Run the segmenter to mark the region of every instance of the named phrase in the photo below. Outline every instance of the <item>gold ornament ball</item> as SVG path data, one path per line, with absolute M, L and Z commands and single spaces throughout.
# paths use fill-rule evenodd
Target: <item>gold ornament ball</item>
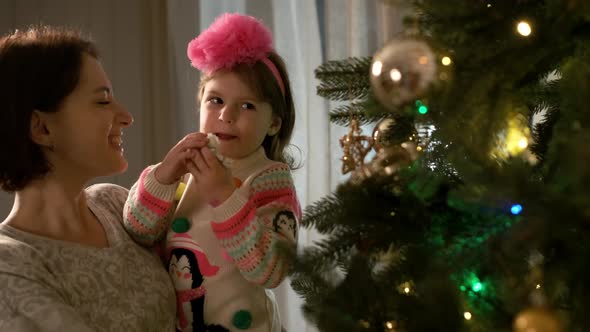
M 385 107 L 394 110 L 400 105 L 414 100 L 425 91 L 436 78 L 437 74 L 437 63 L 435 55 L 427 43 L 419 39 L 407 38 L 401 38 L 390 41 L 380 50 L 374 55 L 371 67 L 370 80 L 375 95 Z
M 389 175 L 396 173 L 401 169 L 406 167 L 410 165 L 413 159 L 410 153 L 405 149 L 399 145 L 393 145 L 381 149 L 369 165 L 373 173 L 382 173 Z
M 373 131 L 372 137 L 373 141 L 373 149 L 377 152 L 383 148 L 392 145 L 393 142 L 388 141 L 385 137 L 385 133 L 395 124 L 395 120 L 392 118 L 385 118 L 378 123 L 375 127 Z
M 561 323 L 555 313 L 545 308 L 529 308 L 519 313 L 514 321 L 513 328 L 513 332 L 562 332 L 563 328 Z

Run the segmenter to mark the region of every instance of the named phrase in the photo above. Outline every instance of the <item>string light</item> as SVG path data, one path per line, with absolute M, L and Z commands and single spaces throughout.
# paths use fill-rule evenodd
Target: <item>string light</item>
M 473 315 L 469 312 L 464 312 L 464 315 L 463 315 L 466 320 L 471 320 L 472 316 Z
M 452 62 L 451 58 L 447 56 L 446 56 L 441 59 L 441 63 L 445 66 L 449 66 Z
M 411 281 L 408 281 L 404 282 L 399 285 L 398 284 L 397 290 L 405 295 L 411 295 L 413 291 L 413 282 Z
M 483 288 L 483 286 L 481 282 L 477 282 L 473 284 L 472 289 L 474 292 L 478 292 L 482 290 Z
M 416 100 L 415 104 L 419 113 L 423 115 L 427 113 L 428 111 L 428 106 L 421 102 L 421 100 Z
M 366 329 L 370 328 L 370 323 L 368 321 L 364 320 L 360 320 L 359 322 L 360 326 Z
M 520 21 L 517 25 L 517 32 L 521 35 L 526 37 L 530 35 L 532 33 L 532 29 L 529 23 L 525 21 Z
M 395 325 L 393 322 L 387 321 L 389 322 L 386 322 L 385 326 L 386 324 L 386 327 L 390 330 L 394 330 L 392 329 L 396 326 Z
M 530 154 L 527 148 L 530 144 L 532 137 L 531 131 L 527 119 L 521 114 L 515 113 L 517 114 L 510 114 L 507 120 L 506 127 L 497 133 L 497 142 L 491 150 L 489 155 L 494 159 L 505 160 L 511 157 L 519 157 L 526 159 Z
M 521 213 L 523 209 L 522 205 L 518 204 L 513 204 L 515 205 L 512 205 L 510 210 L 513 215 L 517 215 Z
M 536 289 L 540 289 L 541 287 L 540 283 L 539 285 L 538 283 L 536 286 Z
M 507 133 L 506 142 L 506 149 L 510 155 L 514 156 L 520 154 L 528 145 L 527 133 L 520 128 L 510 128 Z

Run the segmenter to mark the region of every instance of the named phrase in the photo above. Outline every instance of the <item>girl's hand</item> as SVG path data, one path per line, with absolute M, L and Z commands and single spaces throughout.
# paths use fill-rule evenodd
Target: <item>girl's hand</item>
M 169 185 L 179 180 L 184 175 L 189 172 L 187 165 L 187 161 L 191 160 L 198 152 L 198 150 L 207 145 L 208 141 L 206 134 L 198 132 L 194 132 L 187 135 L 176 144 L 167 154 L 162 162 L 157 167 L 154 171 L 154 175 L 157 181 L 162 184 Z
M 191 160 L 187 162 L 187 166 L 194 179 L 196 188 L 205 198 L 211 205 L 218 205 L 225 201 L 233 192 L 236 188 L 230 171 L 226 169 L 208 147 L 204 147 L 197 151 Z

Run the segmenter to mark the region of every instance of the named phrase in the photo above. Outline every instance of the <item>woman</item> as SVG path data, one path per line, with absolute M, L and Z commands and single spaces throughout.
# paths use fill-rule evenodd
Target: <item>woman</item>
M 132 116 L 114 99 L 111 84 L 101 65 L 94 45 L 73 32 L 47 27 L 40 27 L 7 35 L 0 39 L 0 149 L 0 187 L 15 194 L 14 205 L 9 215 L 0 225 L 0 331 L 174 331 L 175 305 L 174 291 L 167 273 L 156 256 L 133 242 L 122 228 L 122 211 L 128 190 L 112 184 L 100 184 L 84 189 L 85 185 L 94 178 L 123 172 L 127 167 L 122 148 L 122 130 L 132 124 Z

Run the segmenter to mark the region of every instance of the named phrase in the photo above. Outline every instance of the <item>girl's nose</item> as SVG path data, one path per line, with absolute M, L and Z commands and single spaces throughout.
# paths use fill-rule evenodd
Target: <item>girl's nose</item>
M 231 123 L 235 122 L 236 114 L 235 110 L 229 105 L 226 105 L 221 111 L 218 119 L 223 122 L 230 123 Z

